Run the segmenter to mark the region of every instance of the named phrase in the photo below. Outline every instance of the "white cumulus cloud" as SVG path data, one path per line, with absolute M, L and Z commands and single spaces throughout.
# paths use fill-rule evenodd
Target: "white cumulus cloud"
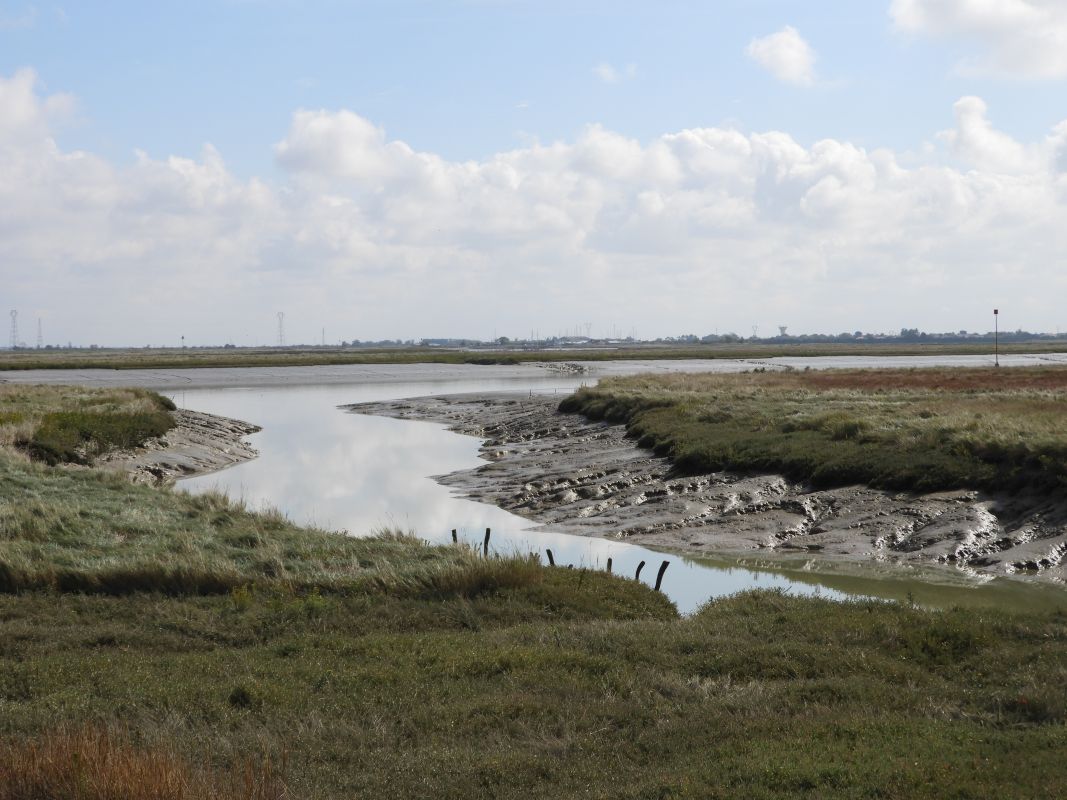
M 905 166 L 895 153 L 828 138 L 805 147 L 785 132 L 744 133 L 727 128 L 690 128 L 642 141 L 593 125 L 572 141 L 530 145 L 466 162 L 411 147 L 351 110 L 296 111 L 275 150 L 281 176 L 271 182 L 237 178 L 210 144 L 194 157 L 140 157 L 122 167 L 92 153 L 63 149 L 53 140 L 57 114 L 70 100 L 43 95 L 29 71 L 0 80 L 0 284 L 11 307 L 46 317 L 46 329 L 64 340 L 109 344 L 172 341 L 253 343 L 272 340 L 275 310 L 285 310 L 289 341 L 316 340 L 322 325 L 339 339 L 447 335 L 527 335 L 535 327 L 547 334 L 589 319 L 595 331 L 637 320 L 646 334 L 746 330 L 757 313 L 799 331 L 883 330 L 910 326 L 943 329 L 980 327 L 973 314 L 993 296 L 1023 327 L 1052 329 L 1062 322 L 1059 299 L 1067 292 L 1067 121 L 1039 141 L 1023 143 L 995 128 L 981 99 L 964 97 L 956 105 L 956 124 L 927 163 Z
M 1047 79 L 1067 77 L 1067 4 L 1061 0 L 892 0 L 890 15 L 896 27 L 905 32 L 933 36 L 956 37 L 979 45 L 981 55 L 959 64 L 960 72 Z
M 784 82 L 800 86 L 812 86 L 816 81 L 815 66 L 817 56 L 814 50 L 795 28 L 786 25 L 782 30 L 764 37 L 754 38 L 746 48 L 746 54 L 753 60 L 778 79 Z

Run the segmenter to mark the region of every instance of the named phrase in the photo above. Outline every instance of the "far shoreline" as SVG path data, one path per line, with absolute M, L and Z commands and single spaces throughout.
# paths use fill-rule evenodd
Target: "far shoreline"
M 137 369 L 37 369 L 0 371 L 0 383 L 116 387 L 134 386 L 164 392 L 207 389 L 391 383 L 403 382 L 420 383 L 449 380 L 507 380 L 543 382 L 546 392 L 561 380 L 587 377 L 590 383 L 604 377 L 646 373 L 705 372 L 739 372 L 760 369 L 908 368 L 992 366 L 992 353 L 900 355 L 874 354 L 864 355 L 773 356 L 761 358 L 729 358 L 627 359 L 548 361 L 527 361 L 519 364 L 403 363 L 266 366 L 213 366 Z M 1067 353 L 1030 352 L 1001 354 L 999 362 L 1005 368 L 1054 364 L 1067 365 Z

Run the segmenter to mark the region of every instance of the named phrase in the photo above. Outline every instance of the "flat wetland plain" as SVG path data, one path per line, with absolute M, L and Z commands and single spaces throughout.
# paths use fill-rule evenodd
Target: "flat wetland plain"
M 395 531 L 360 540 L 297 526 L 278 514 L 251 512 L 226 498 L 141 486 L 93 468 L 31 462 L 27 446 L 38 424 L 14 409 L 16 387 L 4 387 L 0 414 L 21 414 L 0 451 L 0 800 L 39 798 L 322 797 L 688 797 L 1048 798 L 1067 796 L 1067 612 L 931 609 L 866 600 L 843 603 L 756 591 L 713 602 L 687 618 L 643 584 L 589 570 L 550 569 L 524 556 L 483 558 L 466 547 L 432 547 Z M 621 381 L 575 398 L 584 411 L 638 425 L 651 446 L 676 448 L 688 469 L 726 463 L 706 425 L 749 429 L 761 449 L 726 453 L 762 469 L 772 441 L 799 433 L 811 458 L 790 457 L 784 466 L 819 481 L 846 478 L 834 459 L 885 480 L 915 481 L 911 459 L 885 461 L 902 447 L 918 456 L 936 448 L 939 482 L 997 478 L 983 463 L 1060 492 L 1062 371 L 984 375 L 944 392 L 925 384 L 864 385 L 858 374 L 830 387 L 805 383 L 811 374 Z M 34 403 L 71 412 L 72 398 L 56 390 Z M 840 398 L 821 410 L 804 394 Z M 98 454 L 108 443 L 87 441 L 78 452 Z
M 902 356 L 991 355 L 989 342 L 945 344 L 923 343 L 771 343 L 741 342 L 714 344 L 608 344 L 597 346 L 570 345 L 554 348 L 483 347 L 464 349 L 433 347 L 298 347 L 89 349 L 19 350 L 0 353 L 0 371 L 112 369 L 178 369 L 236 367 L 272 367 L 394 364 L 446 364 L 501 365 L 545 362 L 643 360 L 803 358 L 845 356 L 879 357 Z M 1000 344 L 1000 354 L 1067 354 L 1067 341 L 1044 340 L 1032 342 Z

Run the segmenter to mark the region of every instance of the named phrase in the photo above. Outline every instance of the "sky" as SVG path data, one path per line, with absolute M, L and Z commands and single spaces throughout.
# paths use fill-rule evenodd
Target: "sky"
M 1061 0 L 661 0 L 657 2 L 520 0 L 200 0 L 144 2 L 0 0 L 0 309 L 18 309 L 20 339 L 35 345 L 39 320 L 45 343 L 117 345 L 276 344 L 278 311 L 285 312 L 286 342 L 469 337 L 637 334 L 641 338 L 683 334 L 807 332 L 988 331 L 997 306 L 1002 329 L 1067 331 L 1067 4 Z

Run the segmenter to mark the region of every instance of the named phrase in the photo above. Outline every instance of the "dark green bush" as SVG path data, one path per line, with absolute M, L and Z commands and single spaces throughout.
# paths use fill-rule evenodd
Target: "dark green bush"
M 54 465 L 61 463 L 89 464 L 95 457 L 115 449 L 125 449 L 141 446 L 150 439 L 164 434 L 175 426 L 174 419 L 165 411 L 132 413 L 102 413 L 78 411 L 74 412 L 56 412 L 45 415 L 30 439 L 22 444 L 33 458 Z

